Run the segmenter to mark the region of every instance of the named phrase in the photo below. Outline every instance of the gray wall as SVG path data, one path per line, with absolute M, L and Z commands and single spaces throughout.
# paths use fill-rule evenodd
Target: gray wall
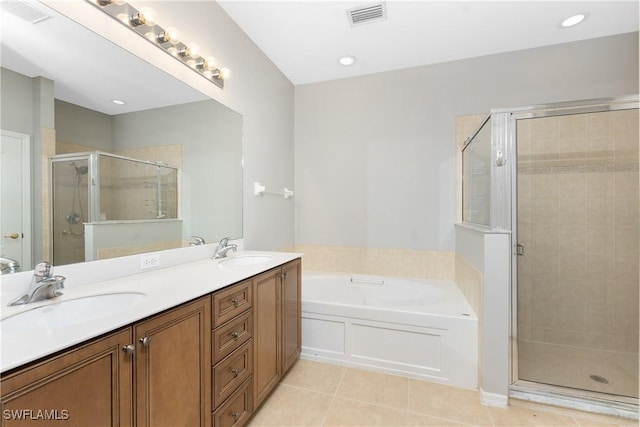
M 188 240 L 191 235 L 201 236 L 208 242 L 218 241 L 225 237 L 242 238 L 242 116 L 215 101 L 207 100 L 113 116 L 113 150 L 117 152 L 124 150 L 176 144 L 182 145 L 182 173 L 181 178 L 182 216 L 184 228 L 184 239 Z
M 181 1 L 153 2 L 149 2 L 160 16 L 170 16 L 172 25 L 180 29 L 183 40 L 196 40 L 203 52 L 209 52 L 216 57 L 221 65 L 230 68 L 232 75 L 226 82 L 224 90 L 213 90 L 207 93 L 220 102 L 243 115 L 243 151 L 244 168 L 243 183 L 244 243 L 246 249 L 269 250 L 292 247 L 294 243 L 294 205 L 292 199 L 286 200 L 273 197 L 255 197 L 253 193 L 253 183 L 258 180 L 270 190 L 281 191 L 283 187 L 294 188 L 294 144 L 293 140 L 294 100 L 294 86 L 237 25 L 216 2 L 202 1 L 190 2 L 187 9 Z M 185 82 L 190 84 L 195 79 L 199 82 L 204 79 L 191 72 Z
M 36 263 L 42 260 L 42 216 L 42 175 L 41 152 L 42 142 L 41 128 L 54 129 L 54 85 L 52 81 L 42 77 L 29 78 L 2 67 L 0 78 L 1 106 L 0 127 L 5 130 L 26 134 L 31 137 L 31 174 L 32 192 L 31 196 L 32 216 L 31 220 L 32 226 L 31 245 L 33 253 L 32 262 Z
M 111 152 L 113 150 L 112 143 L 112 117 L 108 115 L 70 103 L 56 99 L 55 102 L 55 118 L 56 140 L 69 143 L 91 147 L 96 150 Z
M 467 114 L 488 113 L 490 109 L 580 99 L 615 96 L 638 93 L 638 32 L 622 35 L 482 57 L 365 76 L 299 86 L 295 87 L 296 243 L 341 246 L 453 250 L 455 213 L 455 116 Z

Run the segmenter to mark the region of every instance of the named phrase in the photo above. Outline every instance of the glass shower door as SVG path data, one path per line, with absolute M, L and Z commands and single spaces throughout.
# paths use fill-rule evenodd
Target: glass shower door
M 639 274 L 639 243 L 638 109 L 517 119 L 517 237 L 519 246 L 517 260 L 517 379 L 527 381 L 634 398 L 638 398 Z

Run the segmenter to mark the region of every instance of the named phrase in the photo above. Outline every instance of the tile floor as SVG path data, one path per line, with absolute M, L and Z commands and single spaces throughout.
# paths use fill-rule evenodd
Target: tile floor
M 520 378 L 537 382 L 634 397 L 638 398 L 639 377 L 638 354 L 624 353 L 529 341 L 521 341 L 519 352 L 519 368 Z M 605 379 L 607 383 L 601 383 L 591 379 L 589 375 L 596 375 Z
M 638 421 L 597 415 L 514 400 L 508 408 L 498 408 L 481 405 L 478 392 L 404 377 L 360 370 L 306 360 L 299 360 L 257 412 L 249 423 L 249 427 L 274 426 L 479 426 L 639 426 Z

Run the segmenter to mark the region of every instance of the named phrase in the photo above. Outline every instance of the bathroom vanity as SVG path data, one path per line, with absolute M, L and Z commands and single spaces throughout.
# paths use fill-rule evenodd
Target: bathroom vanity
M 4 371 L 1 379 L 2 425 L 44 425 L 42 420 L 51 420 L 66 426 L 242 426 L 298 358 L 301 344 L 300 304 L 301 288 L 301 260 L 297 254 L 273 255 L 271 260 L 258 265 L 238 265 L 225 270 L 213 260 L 207 259 L 112 281 L 112 287 L 135 288 L 152 298 L 154 292 L 166 292 L 172 281 L 176 299 L 185 299 L 185 293 L 194 298 L 166 308 L 166 295 L 158 298 L 154 308 L 140 304 L 136 309 L 145 316 L 123 325 L 112 321 L 113 329 L 71 346 Z M 181 271 L 189 271 L 188 278 L 206 271 L 211 274 L 200 277 L 209 282 L 210 292 L 202 293 L 203 285 L 191 288 L 174 280 Z M 2 346 L 12 345 L 4 336 Z M 75 334 L 70 325 L 66 336 Z M 35 338 L 27 333 L 23 339 Z M 158 310 L 148 316 L 149 310 Z

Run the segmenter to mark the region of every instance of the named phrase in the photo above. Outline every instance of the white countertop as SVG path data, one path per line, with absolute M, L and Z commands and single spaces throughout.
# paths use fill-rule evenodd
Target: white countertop
M 115 314 L 89 321 L 80 318 L 68 326 L 55 328 L 20 326 L 3 327 L 0 321 L 0 372 L 4 372 L 58 351 L 114 330 L 230 285 L 298 258 L 302 255 L 298 253 L 241 251 L 228 257 L 230 258 L 256 254 L 269 255 L 272 259 L 258 264 L 238 266 L 224 266 L 209 258 L 131 275 L 124 277 L 63 289 L 64 294 L 51 300 L 11 307 L 6 304 L 19 294 L 2 294 L 2 319 L 39 307 L 93 295 L 128 292 L 142 293 L 147 295 L 133 309 L 126 311 L 121 310 Z M 24 286 L 24 291 L 29 286 L 27 281 Z

